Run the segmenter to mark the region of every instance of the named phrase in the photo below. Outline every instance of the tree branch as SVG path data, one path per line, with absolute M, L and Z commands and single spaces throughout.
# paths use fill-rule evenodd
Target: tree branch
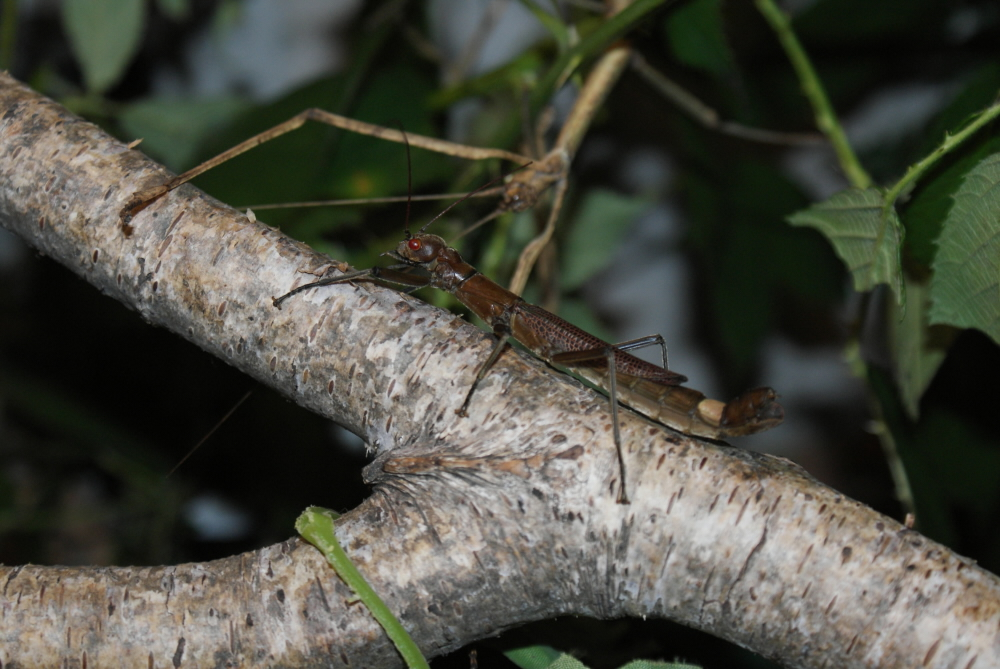
M 166 177 L 164 169 L 11 79 L 0 74 L 0 216 L 4 225 L 114 298 L 281 392 L 365 437 L 379 455 L 365 471 L 373 496 L 338 521 L 339 540 L 429 657 L 526 622 L 566 614 L 600 617 L 661 616 L 699 628 L 795 667 L 987 667 L 1000 665 L 1000 580 L 943 547 L 816 482 L 788 461 L 686 437 L 625 412 L 623 429 L 633 505 L 615 504 L 617 468 L 606 399 L 514 350 L 506 351 L 477 392 L 467 420 L 454 414 L 491 342 L 486 334 L 445 312 L 394 291 L 368 285 L 339 285 L 305 294 L 276 311 L 270 300 L 329 265 L 329 259 L 185 186 L 138 214 L 131 238 L 121 231 L 116 213 L 131 194 Z M 365 609 L 349 603 L 349 592 L 311 546 L 293 540 L 216 562 L 165 567 L 68 568 L 29 566 L 0 568 L 0 660 L 4 666 L 51 666 L 74 662 L 95 666 L 258 664 L 399 666 L 400 659 Z

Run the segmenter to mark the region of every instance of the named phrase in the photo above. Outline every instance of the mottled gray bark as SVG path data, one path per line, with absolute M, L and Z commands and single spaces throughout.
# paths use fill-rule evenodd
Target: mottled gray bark
M 796 667 L 1000 667 L 1000 580 L 943 547 L 814 481 L 789 462 L 682 436 L 629 414 L 623 417 L 632 506 L 614 503 L 618 474 L 606 400 L 516 351 L 507 351 L 483 384 L 465 420 L 454 413 L 490 344 L 488 336 L 446 312 L 380 287 L 343 285 L 306 293 L 277 311 L 270 300 L 331 262 L 265 225 L 254 223 L 186 185 L 136 216 L 132 237 L 122 234 L 117 213 L 129 194 L 165 176 L 155 164 L 11 79 L 0 74 L 0 222 L 116 299 L 302 404 L 362 434 L 380 455 L 365 473 L 375 484 L 373 495 L 339 522 L 340 541 L 428 655 L 437 655 L 527 621 L 567 614 L 601 617 L 661 616 L 700 628 Z M 34 566 L 0 568 L 1 666 L 193 666 L 275 664 L 290 666 L 399 666 L 400 660 L 362 606 L 348 604 L 349 593 L 310 546 L 296 539 L 217 562 L 166 567 L 66 568 Z

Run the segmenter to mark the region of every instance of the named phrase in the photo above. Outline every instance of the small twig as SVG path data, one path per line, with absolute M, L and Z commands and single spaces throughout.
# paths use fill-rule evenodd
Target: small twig
M 638 53 L 633 53 L 630 64 L 653 88 L 676 105 L 680 110 L 705 127 L 729 135 L 756 142 L 780 145 L 804 145 L 821 143 L 824 138 L 820 133 L 805 133 L 783 132 L 751 127 L 735 122 L 722 120 L 718 112 L 704 103 L 688 91 L 653 67 Z
M 553 200 L 552 206 L 545 227 L 541 233 L 526 245 L 519 257 L 516 268 L 508 289 L 517 295 L 521 295 L 525 287 L 528 278 L 537 260 L 545 246 L 549 243 L 554 233 L 557 222 L 568 186 L 568 180 L 564 178 L 558 182 Z
M 515 271 L 508 288 L 517 295 L 522 293 L 532 270 L 545 245 L 552 239 L 568 188 L 567 174 L 573 158 L 589 128 L 595 115 L 624 71 L 632 51 L 628 44 L 617 44 L 606 51 L 590 72 L 560 132 L 555 145 L 540 165 L 552 167 L 546 185 L 554 183 L 556 187 L 549 216 L 543 231 L 525 247 L 520 255 Z M 535 198 L 542 191 L 536 191 Z

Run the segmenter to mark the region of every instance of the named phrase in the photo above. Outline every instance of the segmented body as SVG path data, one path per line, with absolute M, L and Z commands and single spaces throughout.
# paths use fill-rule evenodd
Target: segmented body
M 783 411 L 773 390 L 769 388 L 753 389 L 726 403 L 708 398 L 701 392 L 680 385 L 687 377 L 633 356 L 506 290 L 478 272 L 436 235 L 418 234 L 400 243 L 395 255 L 402 260 L 426 268 L 430 273 L 429 285 L 450 292 L 494 329 L 498 336 L 512 336 L 539 357 L 551 363 L 563 366 L 611 394 L 609 357 L 613 357 L 616 374 L 615 400 L 658 422 L 688 434 L 716 439 L 751 434 L 774 427 L 783 420 Z

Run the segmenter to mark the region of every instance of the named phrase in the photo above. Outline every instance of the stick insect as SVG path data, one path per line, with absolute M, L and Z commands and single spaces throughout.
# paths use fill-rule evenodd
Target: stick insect
M 692 435 L 717 439 L 747 435 L 774 427 L 783 420 L 783 411 L 772 388 L 758 388 L 746 392 L 727 403 L 711 399 L 698 391 L 681 385 L 687 378 L 668 369 L 666 346 L 661 336 L 655 335 L 611 345 L 541 308 L 529 303 L 480 274 L 439 236 L 423 232 L 436 218 L 411 235 L 407 215 L 404 240 L 390 253 L 400 264 L 328 277 L 298 287 L 274 300 L 275 306 L 299 292 L 316 287 L 359 280 L 379 281 L 412 289 L 429 286 L 452 293 L 491 327 L 498 340 L 479 370 L 458 413 L 464 416 L 477 388 L 512 336 L 545 362 L 565 367 L 609 394 L 621 480 L 617 501 L 628 504 L 625 466 L 618 421 L 619 402 L 664 425 Z M 421 146 L 474 158 L 498 157 L 522 163 L 529 159 L 507 151 L 468 147 L 367 124 L 312 108 L 244 142 L 178 177 L 134 194 L 121 211 L 122 230 L 127 237 L 132 233 L 131 219 L 155 200 L 214 166 L 312 120 L 390 140 Z M 566 184 L 565 175 L 571 152 L 561 143 L 548 155 L 506 184 L 503 210 L 518 210 L 533 202 L 539 190 L 559 184 L 542 243 L 550 236 Z M 630 350 L 653 345 L 661 346 L 663 365 L 657 366 L 630 355 Z M 603 77 L 592 76 L 587 85 L 599 90 Z M 423 270 L 427 274 L 413 274 L 412 270 Z
M 783 411 L 773 388 L 753 388 L 727 403 L 707 398 L 702 392 L 680 385 L 688 378 L 668 369 L 665 341 L 657 334 L 612 345 L 506 290 L 476 270 L 440 237 L 423 231 L 461 199 L 422 227 L 416 234 L 410 232 L 408 214 L 404 227 L 405 238 L 389 253 L 399 264 L 344 273 L 301 285 L 272 300 L 276 308 L 299 292 L 333 284 L 367 280 L 416 289 L 428 286 L 449 292 L 491 327 L 497 343 L 479 369 L 457 414 L 465 417 L 477 386 L 487 374 L 512 337 L 538 357 L 551 364 L 564 367 L 602 389 L 609 396 L 615 442 L 621 478 L 616 501 L 630 504 L 626 484 L 626 468 L 619 429 L 618 406 L 620 402 L 657 422 L 691 435 L 716 439 L 748 435 L 774 427 L 783 421 Z M 658 366 L 630 355 L 627 351 L 651 345 L 660 345 L 664 365 Z

